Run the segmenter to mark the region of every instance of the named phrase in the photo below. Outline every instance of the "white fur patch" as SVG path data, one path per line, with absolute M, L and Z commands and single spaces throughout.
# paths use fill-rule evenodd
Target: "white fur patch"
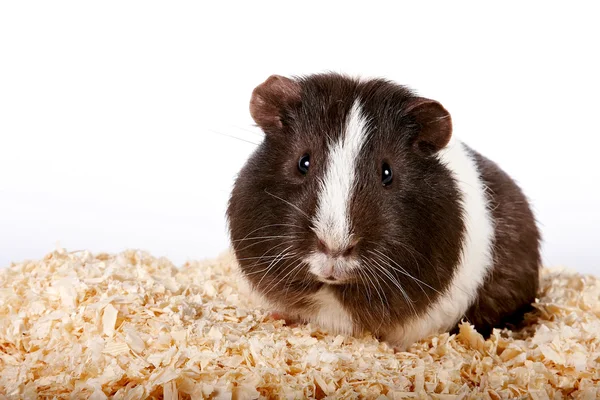
M 348 213 L 348 204 L 355 181 L 357 160 L 361 149 L 366 139 L 366 123 L 358 99 L 354 104 L 347 118 L 345 131 L 339 141 L 331 144 L 328 154 L 328 162 L 318 198 L 318 208 L 313 222 L 315 233 L 332 250 L 342 249 L 350 245 L 350 221 Z
M 485 186 L 481 180 L 477 165 L 460 141 L 453 139 L 438 155 L 439 159 L 452 173 L 463 198 L 465 229 L 461 260 L 453 276 L 448 288 L 429 308 L 426 314 L 398 327 L 385 338 L 402 349 L 420 339 L 436 333 L 451 329 L 459 320 L 469 308 L 476 297 L 476 293 L 493 265 L 492 254 L 492 246 L 494 238 L 494 226 L 485 192 Z
M 333 334 L 353 335 L 354 331 L 354 326 L 352 317 L 345 309 L 329 288 L 325 286 L 316 293 L 313 297 L 315 304 L 315 313 L 308 319 L 313 323 L 327 330 Z
M 321 282 L 331 283 L 323 278 L 327 278 L 332 277 L 337 280 L 337 283 L 342 283 L 349 278 L 352 271 L 360 267 L 360 262 L 354 258 L 340 257 L 334 258 L 320 252 L 314 252 L 304 259 L 309 264 L 309 269 Z

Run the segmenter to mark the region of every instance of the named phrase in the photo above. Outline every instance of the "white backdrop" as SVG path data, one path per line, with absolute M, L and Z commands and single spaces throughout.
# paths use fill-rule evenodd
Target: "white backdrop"
M 142 248 L 180 264 L 190 258 L 212 257 L 228 247 L 224 214 L 229 191 L 235 175 L 254 146 L 213 131 L 257 142 L 259 138 L 247 112 L 251 90 L 271 74 L 301 74 L 329 70 L 394 79 L 442 102 L 453 115 L 455 134 L 495 161 L 516 178 L 532 200 L 544 235 L 544 260 L 549 265 L 565 265 L 587 272 L 596 272 L 600 262 L 596 247 L 600 233 L 600 170 L 598 163 L 600 93 L 597 10 L 565 1 L 562 6 L 528 2 L 503 3 L 503 7 L 485 6 L 477 2 L 420 3 L 409 7 L 376 2 L 365 3 L 299 2 L 295 4 L 244 2 L 208 6 L 193 2 L 2 2 L 0 6 L 0 267 L 25 258 L 39 258 L 59 244 L 70 250 L 119 251 L 128 248 Z

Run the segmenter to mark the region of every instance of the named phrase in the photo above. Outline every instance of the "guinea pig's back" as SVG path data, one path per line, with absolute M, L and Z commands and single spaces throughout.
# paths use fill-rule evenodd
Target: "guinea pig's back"
M 540 236 L 533 213 L 526 197 L 515 181 L 495 163 L 473 150 L 467 147 L 478 167 L 481 179 L 487 187 L 486 193 L 493 221 L 495 234 L 492 251 L 493 267 L 478 291 L 476 299 L 465 315 L 465 319 L 476 326 L 479 332 L 487 336 L 494 327 L 502 327 L 508 324 L 518 324 L 524 313 L 532 309 L 531 305 L 535 299 L 539 284 L 540 252 Z

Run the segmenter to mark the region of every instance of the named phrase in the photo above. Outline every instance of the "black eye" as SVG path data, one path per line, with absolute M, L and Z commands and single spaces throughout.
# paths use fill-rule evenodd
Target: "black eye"
M 382 165 L 382 182 L 384 186 L 387 186 L 391 184 L 393 179 L 393 175 L 391 167 L 386 163 L 384 162 Z
M 298 166 L 299 171 L 304 175 L 307 173 L 310 165 L 310 157 L 307 153 L 299 159 Z

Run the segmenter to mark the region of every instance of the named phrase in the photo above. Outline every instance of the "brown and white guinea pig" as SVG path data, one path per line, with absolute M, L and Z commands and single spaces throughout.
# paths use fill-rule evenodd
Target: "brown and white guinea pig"
M 451 116 L 439 102 L 419 97 L 403 86 L 381 79 L 364 80 L 331 73 L 292 78 L 273 75 L 253 91 L 249 111 L 266 136 L 236 178 L 227 211 L 231 240 L 241 270 L 251 285 L 277 312 L 292 319 L 313 323 L 331 332 L 351 335 L 368 331 L 402 350 L 427 335 L 453 330 L 462 319 L 471 322 L 484 335 L 522 317 L 537 295 L 540 261 L 538 228 L 526 198 L 515 182 L 498 166 L 452 136 Z

